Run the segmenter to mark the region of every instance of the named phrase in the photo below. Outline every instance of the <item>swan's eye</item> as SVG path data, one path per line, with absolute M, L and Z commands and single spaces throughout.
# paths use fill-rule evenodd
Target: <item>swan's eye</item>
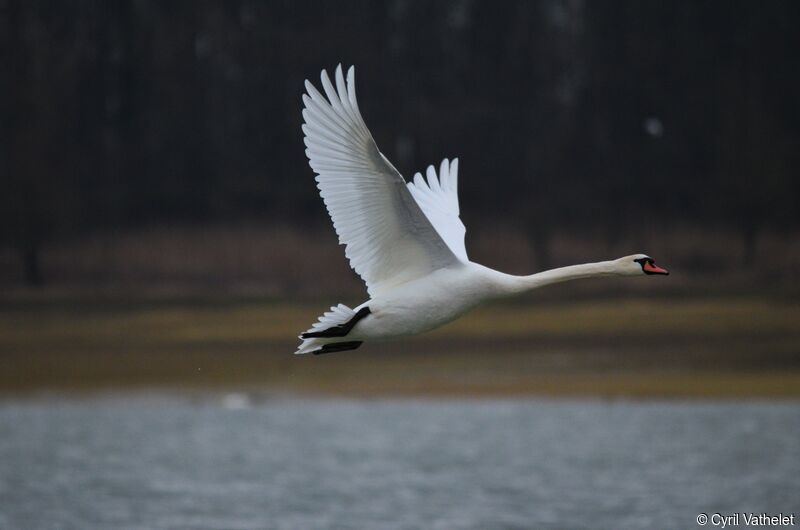
M 646 266 L 654 266 L 655 263 L 653 259 L 649 257 L 642 257 L 644 258 L 639 258 L 634 260 L 635 263 L 639 264 L 644 272 L 647 273 Z

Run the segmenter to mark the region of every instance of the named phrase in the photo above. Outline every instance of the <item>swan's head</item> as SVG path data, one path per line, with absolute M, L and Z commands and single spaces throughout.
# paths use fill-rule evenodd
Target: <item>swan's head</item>
M 627 276 L 650 275 L 666 275 L 670 274 L 667 270 L 656 265 L 654 259 L 647 255 L 643 254 L 637 254 L 616 259 L 616 267 L 619 274 Z

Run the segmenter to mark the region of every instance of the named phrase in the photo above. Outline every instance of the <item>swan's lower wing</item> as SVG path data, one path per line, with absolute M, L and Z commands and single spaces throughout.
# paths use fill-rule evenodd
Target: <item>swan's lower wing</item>
M 356 101 L 353 68 L 349 68 L 346 86 L 341 67 L 337 67 L 334 88 L 326 72 L 322 72 L 321 78 L 327 99 L 306 80 L 307 95 L 302 96 L 305 106 L 303 111 L 306 151 L 311 167 L 317 174 L 318 187 L 342 244 L 346 245 L 346 255 L 354 269 L 365 281 L 370 295 L 374 297 L 385 289 L 426 275 L 433 271 L 460 262 L 436 231 L 410 193 L 403 178 L 378 149 L 362 118 Z
M 457 192 L 458 158 L 451 162 L 445 159 L 441 163 L 438 177 L 433 166 L 428 166 L 426 174 L 427 180 L 419 173 L 415 174 L 413 181 L 408 183 L 409 190 L 416 201 L 439 234 L 451 250 L 460 260 L 467 262 L 468 258 L 465 246 L 465 235 L 466 229 L 460 218 L 458 197 Z

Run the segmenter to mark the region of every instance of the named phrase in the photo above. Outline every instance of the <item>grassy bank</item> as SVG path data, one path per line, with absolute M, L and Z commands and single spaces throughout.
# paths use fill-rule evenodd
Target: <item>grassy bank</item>
M 434 333 L 391 343 L 365 344 L 360 350 L 318 357 L 292 355 L 298 334 L 325 308 L 319 304 L 227 299 L 209 300 L 63 297 L 58 299 L 4 301 L 0 307 L 0 392 L 125 389 L 157 387 L 176 388 L 250 388 L 271 391 L 370 396 L 394 395 L 501 396 L 505 395 L 671 397 L 800 397 L 800 305 L 789 300 L 751 297 L 651 300 L 584 300 L 487 306 Z

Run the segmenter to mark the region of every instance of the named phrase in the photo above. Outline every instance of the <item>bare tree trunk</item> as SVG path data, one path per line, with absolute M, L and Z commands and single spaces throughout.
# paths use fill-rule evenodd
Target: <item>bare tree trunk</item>
M 21 256 L 23 261 L 25 281 L 26 284 L 31 287 L 38 287 L 44 285 L 44 280 L 41 270 L 40 255 L 39 248 L 36 244 L 30 243 L 24 246 L 21 250 Z

